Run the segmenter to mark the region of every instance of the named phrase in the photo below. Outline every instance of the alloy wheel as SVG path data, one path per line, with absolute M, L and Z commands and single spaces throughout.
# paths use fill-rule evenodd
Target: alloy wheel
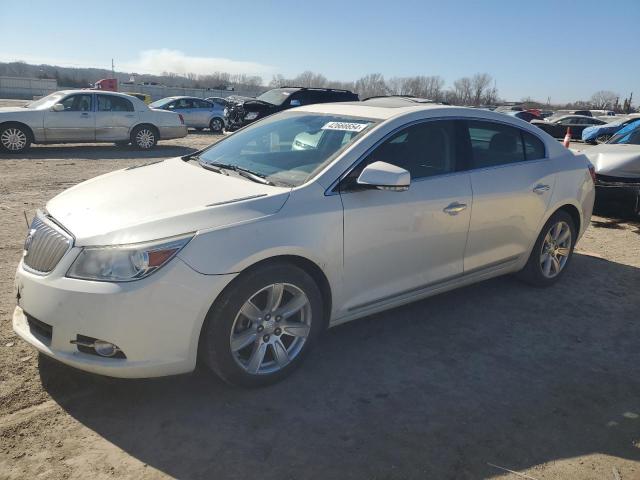
M 254 294 L 245 302 L 236 316 L 230 333 L 230 346 L 234 360 L 245 372 L 254 375 L 275 373 L 288 365 L 300 354 L 311 330 L 311 306 L 306 294 L 299 288 L 294 285 L 286 283 L 275 283 L 263 288 Z
M 572 237 L 571 229 L 567 222 L 560 221 L 551 226 L 544 239 L 542 246 L 540 257 L 540 265 L 543 275 L 548 278 L 553 278 L 560 274 L 560 273 L 565 266 L 571 253 Z
M 27 143 L 27 134 L 20 129 L 16 128 L 8 128 L 3 130 L 0 139 L 2 146 L 8 150 L 13 151 L 17 151 L 21 150 L 26 147 Z
M 210 126 L 211 130 L 215 132 L 218 132 L 222 130 L 222 124 L 221 120 L 217 119 L 213 119 Z
M 138 131 L 136 135 L 136 143 L 139 147 L 143 149 L 147 149 L 152 148 L 155 142 L 155 136 L 153 132 L 149 129 L 144 128 Z

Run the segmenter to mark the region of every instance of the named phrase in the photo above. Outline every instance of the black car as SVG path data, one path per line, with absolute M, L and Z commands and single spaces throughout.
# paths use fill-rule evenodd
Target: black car
M 570 127 L 571 138 L 580 140 L 582 136 L 582 131 L 589 126 L 605 124 L 605 122 L 596 118 L 580 115 L 566 115 L 550 120 L 532 120 L 531 124 L 540 128 L 556 138 L 564 138 L 567 132 L 567 128 Z
M 234 98 L 230 97 L 226 99 L 234 102 L 226 108 L 227 130 L 234 130 L 259 119 L 280 111 L 303 105 L 322 103 L 354 101 L 359 101 L 358 95 L 348 90 L 321 88 L 289 87 L 282 87 L 269 90 L 256 98 L 249 99 L 238 97 Z

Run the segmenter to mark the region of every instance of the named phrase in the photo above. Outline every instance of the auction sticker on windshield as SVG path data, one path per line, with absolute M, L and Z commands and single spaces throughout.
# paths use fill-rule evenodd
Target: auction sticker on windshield
M 337 122 L 328 122 L 320 129 L 325 130 L 335 130 L 355 132 L 359 132 L 365 129 L 369 125 L 366 123 Z

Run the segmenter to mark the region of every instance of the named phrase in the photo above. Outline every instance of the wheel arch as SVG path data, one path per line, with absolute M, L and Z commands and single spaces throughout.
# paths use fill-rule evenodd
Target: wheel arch
M 552 215 L 559 211 L 563 211 L 569 214 L 574 222 L 575 227 L 577 232 L 581 232 L 582 224 L 582 218 L 579 209 L 574 205 L 567 203 L 555 209 Z

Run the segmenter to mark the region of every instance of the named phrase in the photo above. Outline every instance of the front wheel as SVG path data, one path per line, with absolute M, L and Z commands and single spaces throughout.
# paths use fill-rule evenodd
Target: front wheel
M 577 238 L 576 226 L 571 216 L 566 211 L 558 211 L 547 221 L 537 239 L 527 263 L 518 275 L 520 279 L 534 286 L 543 287 L 549 286 L 557 282 L 564 273 L 570 261 Z
M 157 134 L 154 128 L 146 125 L 141 125 L 136 127 L 133 131 L 131 135 L 131 141 L 133 145 L 137 148 L 141 150 L 149 150 L 155 147 L 158 141 Z
M 9 125 L 4 127 L 0 128 L 0 148 L 6 152 L 16 154 L 21 153 L 28 149 L 31 143 L 30 133 L 24 128 L 18 125 Z
M 229 383 L 250 387 L 262 386 L 277 382 L 287 376 L 298 367 L 324 327 L 323 308 L 320 291 L 312 277 L 303 270 L 291 264 L 273 264 L 262 266 L 241 275 L 223 292 L 209 312 L 202 332 L 199 353 L 202 360 L 223 379 Z

